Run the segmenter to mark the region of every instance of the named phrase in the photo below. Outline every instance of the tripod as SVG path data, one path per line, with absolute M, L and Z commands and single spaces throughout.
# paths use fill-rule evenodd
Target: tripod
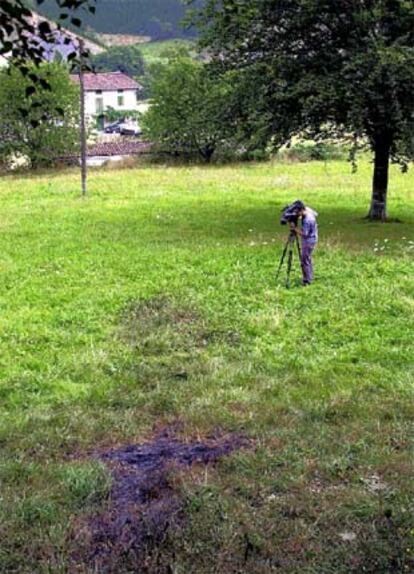
M 298 236 L 293 229 L 290 232 L 288 239 L 284 248 L 280 262 L 279 267 L 276 274 L 276 282 L 278 279 L 284 262 L 287 254 L 288 255 L 287 264 L 287 271 L 286 288 L 290 289 L 290 277 L 292 268 L 294 252 L 294 247 L 296 243 L 300 264 L 301 262 L 301 249 Z

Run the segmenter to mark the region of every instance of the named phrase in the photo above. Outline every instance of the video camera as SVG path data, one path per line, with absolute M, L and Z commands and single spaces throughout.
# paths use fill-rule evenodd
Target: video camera
M 280 225 L 287 225 L 288 223 L 292 223 L 297 227 L 299 216 L 299 212 L 303 209 L 305 209 L 305 206 L 303 202 L 298 200 L 293 203 L 285 207 L 282 211 L 282 215 L 280 221 Z

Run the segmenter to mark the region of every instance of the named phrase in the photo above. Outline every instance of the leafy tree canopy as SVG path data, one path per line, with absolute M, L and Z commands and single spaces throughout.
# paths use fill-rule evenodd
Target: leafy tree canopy
M 152 97 L 152 106 L 143 117 L 142 125 L 148 138 L 156 144 L 159 150 L 175 155 L 198 156 L 208 162 L 221 144 L 225 141 L 227 130 L 232 134 L 234 129 L 230 127 L 232 115 L 231 110 L 233 84 L 230 80 L 230 74 L 218 79 L 210 75 L 208 67 L 184 54 L 178 54 L 166 64 L 158 64 L 152 71 L 151 91 Z
M 32 87 L 30 77 L 24 78 L 18 68 L 14 66 L 0 71 L 0 158 L 5 164 L 14 156 L 23 156 L 29 159 L 33 168 L 52 164 L 55 159 L 65 155 L 75 153 L 77 149 L 79 136 L 79 88 L 71 80 L 67 69 L 56 63 L 44 63 L 37 67 L 28 63 L 29 76 L 35 72 L 42 82 L 46 82 L 50 89 L 42 87 L 42 83 L 27 96 L 28 87 Z
M 129 109 L 121 110 L 115 109 L 111 107 L 107 107 L 105 111 L 105 118 L 110 122 L 123 121 L 127 119 L 137 120 L 136 121 L 140 120 L 141 114 L 136 110 L 127 110 Z
M 414 153 L 414 2 L 407 0 L 253 0 L 209 0 L 197 18 L 204 33 L 204 42 L 216 57 L 217 68 L 247 70 L 256 80 L 251 85 L 257 96 L 257 108 L 254 121 L 260 116 L 261 137 L 278 145 L 289 140 L 294 134 L 303 133 L 315 138 L 352 136 L 368 143 L 374 153 L 375 163 L 370 218 L 385 219 L 388 182 L 388 168 L 390 158 L 405 166 Z
M 47 46 L 55 42 L 55 32 L 47 21 L 42 21 L 38 24 L 34 21 L 32 12 L 28 7 L 28 3 L 24 0 L 2 0 L 0 6 L 0 54 L 9 54 L 14 61 L 29 60 L 36 64 L 40 64 L 43 60 Z M 70 22 L 73 26 L 79 27 L 81 23 L 80 17 L 81 13 L 95 13 L 95 0 L 53 0 L 58 10 L 58 21 Z M 42 5 L 45 0 L 35 0 L 31 4 L 38 6 Z M 69 54 L 69 59 L 75 59 L 77 55 L 75 51 Z M 79 11 L 74 15 L 73 10 Z
M 93 68 L 99 72 L 113 72 L 119 70 L 131 76 L 143 76 L 145 72 L 144 60 L 138 45 L 131 45 L 129 46 L 116 46 L 109 48 L 104 52 L 95 56 L 91 57 L 90 61 Z

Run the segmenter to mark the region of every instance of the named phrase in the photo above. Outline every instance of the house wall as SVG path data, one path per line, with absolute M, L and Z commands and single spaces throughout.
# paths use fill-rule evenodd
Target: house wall
M 116 110 L 138 110 L 138 104 L 136 94 L 136 90 L 125 90 L 121 93 L 116 90 L 111 91 L 104 91 L 100 94 L 95 91 L 87 91 L 85 95 L 85 112 L 88 117 L 100 115 L 97 111 L 96 104 L 97 99 L 102 98 L 103 102 L 103 108 L 104 112 L 108 107 L 110 107 Z M 123 96 L 124 101 L 124 105 L 120 106 L 118 103 L 118 96 Z
M 9 64 L 8 60 L 3 56 L 0 56 L 0 68 L 3 68 L 8 66 Z

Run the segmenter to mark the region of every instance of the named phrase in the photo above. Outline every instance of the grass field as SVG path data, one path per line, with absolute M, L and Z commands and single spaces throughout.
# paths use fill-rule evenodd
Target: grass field
M 150 65 L 156 63 L 161 63 L 168 59 L 168 55 L 171 50 L 183 49 L 187 50 L 191 50 L 195 43 L 190 40 L 180 39 L 174 39 L 170 40 L 156 41 L 140 44 L 139 47 L 141 52 L 147 65 Z
M 163 555 L 173 573 L 285 573 L 317 574 L 414 572 L 413 472 L 414 172 L 404 175 L 392 168 L 389 211 L 400 223 L 376 224 L 362 220 L 368 209 L 371 167 L 366 161 L 353 176 L 347 163 L 318 162 L 208 167 L 161 167 L 90 172 L 90 198 L 80 199 L 77 173 L 71 171 L 0 179 L 0 373 L 0 483 L 0 572 L 72 572 L 69 560 L 74 529 L 81 518 L 107 506 L 111 480 L 108 469 L 87 456 L 94 449 L 149 439 L 155 427 L 179 422 L 180 436 L 202 438 L 215 431 L 244 433 L 253 446 L 234 454 L 207 470 L 194 468 L 190 474 L 178 474 L 173 482 L 185 501 L 185 518 L 163 543 Z M 287 231 L 277 223 L 281 207 L 300 197 L 320 212 L 320 244 L 315 257 L 317 281 L 309 288 L 301 289 L 297 266 L 292 290 L 274 283 L 274 272 Z M 116 572 L 131 572 L 127 555 Z M 153 564 L 149 553 L 147 572 L 163 572 Z

